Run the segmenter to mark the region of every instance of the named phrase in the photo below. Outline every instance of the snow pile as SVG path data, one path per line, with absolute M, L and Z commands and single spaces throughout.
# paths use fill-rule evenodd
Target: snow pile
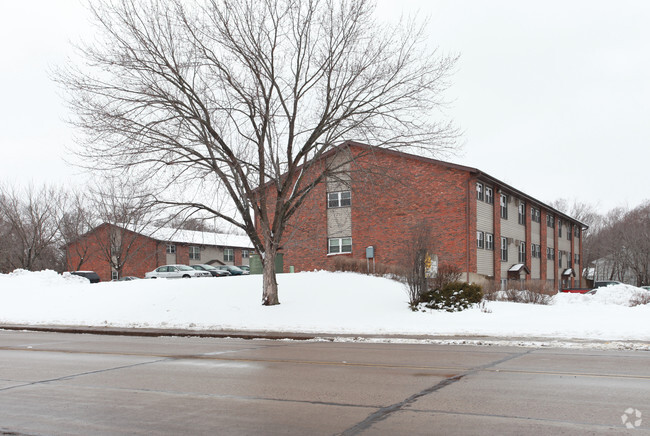
M 28 288 L 54 288 L 90 284 L 86 278 L 66 273 L 62 275 L 52 270 L 46 270 L 35 272 L 18 269 L 8 274 L 0 274 L 0 289 L 7 289 L 11 288 L 15 289 Z
M 351 273 L 314 272 L 278 275 L 280 306 L 266 307 L 261 306 L 262 277 L 258 275 L 217 278 L 139 280 L 127 282 L 107 282 L 91 284 L 83 278 L 59 275 L 51 271 L 35 272 L 19 271 L 0 276 L 0 324 L 94 326 L 253 331 L 294 332 L 310 334 L 459 336 L 479 336 L 560 339 L 564 338 L 650 341 L 650 331 L 647 327 L 650 316 L 650 304 L 633 307 L 618 304 L 617 291 L 612 289 L 593 295 L 564 294 L 555 298 L 555 305 L 539 305 L 494 301 L 485 302 L 483 309 L 477 307 L 454 313 L 439 311 L 412 312 L 408 306 L 408 297 L 404 285 L 392 280 Z
M 593 294 L 559 293 L 554 298 L 554 304 L 579 304 L 583 305 L 588 304 L 631 306 L 632 300 L 644 296 L 650 298 L 650 292 L 640 288 L 625 284 L 618 284 L 597 288 Z

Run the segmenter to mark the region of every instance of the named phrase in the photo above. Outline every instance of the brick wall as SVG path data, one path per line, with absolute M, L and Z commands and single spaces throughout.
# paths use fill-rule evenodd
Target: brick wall
M 110 226 L 102 225 L 70 245 L 66 248 L 67 270 L 91 270 L 97 272 L 102 281 L 111 281 L 111 267 L 107 257 L 107 248 Z M 165 246 L 150 238 L 128 231 L 122 231 L 123 245 L 123 255 L 127 257 L 121 276 L 133 276 L 144 277 L 145 273 L 154 269 L 158 266 L 159 259 L 164 259 Z M 81 263 L 80 254 L 86 251 L 83 263 Z
M 365 259 L 365 249 L 372 244 L 375 248 L 376 263 L 399 265 L 405 262 L 414 229 L 423 222 L 430 227 L 434 243 L 433 252 L 438 255 L 439 264 L 451 264 L 463 271 L 476 272 L 475 232 L 476 226 L 475 200 L 475 188 L 468 172 L 403 155 L 376 150 L 371 154 L 360 155 L 353 149 L 356 154 L 351 170 L 352 254 L 327 255 L 327 229 L 326 184 L 317 185 L 296 217 L 291 222 L 283 239 L 284 271 L 293 265 L 297 271 L 320 269 L 333 269 L 335 260 L 342 257 Z

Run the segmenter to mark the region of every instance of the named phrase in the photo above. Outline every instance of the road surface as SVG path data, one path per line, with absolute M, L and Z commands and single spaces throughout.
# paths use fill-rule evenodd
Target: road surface
M 528 434 L 650 434 L 650 353 L 639 351 L 604 351 L 530 348 L 283 341 L 174 337 L 137 337 L 76 334 L 0 331 L 0 434 L 21 435 L 379 435 Z

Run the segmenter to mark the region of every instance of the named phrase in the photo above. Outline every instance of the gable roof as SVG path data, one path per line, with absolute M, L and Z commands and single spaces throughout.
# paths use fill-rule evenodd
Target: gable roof
M 588 229 L 587 225 L 572 217 L 519 190 L 476 168 L 466 166 L 452 163 L 412 154 L 401 151 L 376 147 L 353 141 L 346 141 L 338 147 L 356 147 L 388 154 L 398 157 L 416 160 L 436 165 L 467 172 L 475 175 L 482 181 L 487 181 L 496 185 L 502 190 L 516 195 L 527 202 L 531 203 L 544 208 L 563 218 L 579 224 L 584 229 Z M 327 153 L 322 156 L 327 156 Z
M 246 248 L 253 249 L 253 246 L 248 236 L 211 232 L 205 232 L 171 228 L 147 227 L 139 233 L 161 242 L 170 242 L 186 244 L 205 245 L 228 247 Z

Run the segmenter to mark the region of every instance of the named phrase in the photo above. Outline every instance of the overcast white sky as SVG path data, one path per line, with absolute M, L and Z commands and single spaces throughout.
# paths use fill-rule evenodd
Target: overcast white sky
M 494 1 L 379 0 L 379 16 L 394 16 L 402 12 L 430 16 L 430 40 L 442 50 L 462 55 L 447 98 L 453 103 L 447 111 L 464 131 L 462 154 L 449 160 L 480 169 L 547 203 L 561 196 L 599 205 L 602 212 L 618 206 L 634 207 L 650 197 L 647 183 L 650 158 L 650 1 L 560 1 L 528 2 L 512 0 Z M 2 46 L 0 61 L 0 181 L 24 184 L 31 182 L 81 183 L 80 170 L 65 164 L 66 147 L 73 145 L 73 131 L 63 120 L 67 115 L 57 86 L 48 77 L 47 68 L 64 62 L 70 51 L 69 40 L 89 35 L 85 10 L 77 0 L 37 0 L 28 2 L 0 0 L 0 39 Z

